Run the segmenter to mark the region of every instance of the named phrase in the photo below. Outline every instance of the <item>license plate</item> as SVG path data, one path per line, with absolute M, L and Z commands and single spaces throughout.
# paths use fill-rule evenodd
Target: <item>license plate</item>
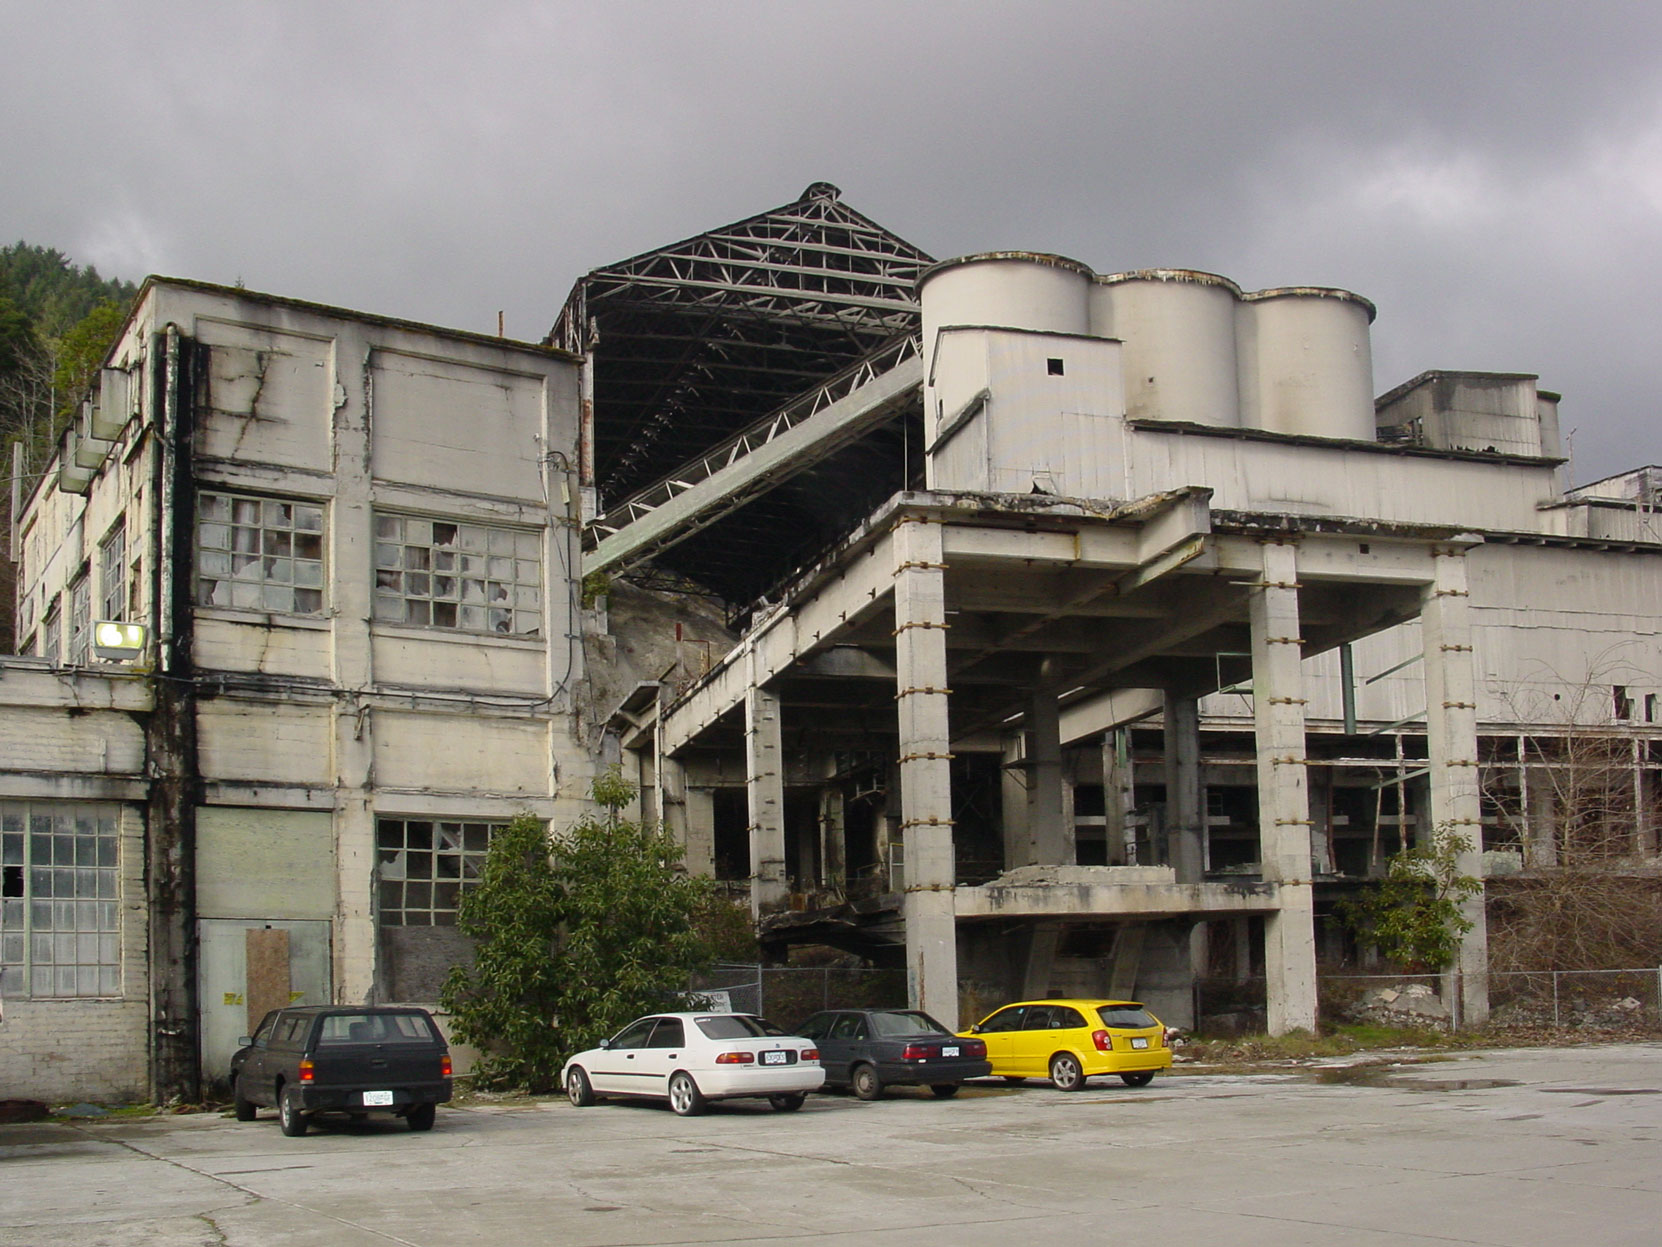
M 1147 1049 L 1149 1041 L 1147 1037 L 1132 1037 L 1130 1046 L 1134 1049 Z
M 788 1063 L 788 1054 L 783 1051 L 764 1051 L 762 1054 L 762 1063 L 768 1065 L 782 1065 Z
M 394 1102 L 394 1093 L 389 1090 L 362 1091 L 362 1103 L 364 1107 L 385 1106 L 391 1106 Z
M 941 1051 L 941 1057 L 956 1057 L 960 1055 L 960 1046 L 942 1046 Z

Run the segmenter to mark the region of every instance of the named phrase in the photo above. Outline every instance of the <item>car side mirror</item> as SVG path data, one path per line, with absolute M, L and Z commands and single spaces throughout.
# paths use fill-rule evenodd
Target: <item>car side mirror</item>
M 610 1038 L 604 1038 L 599 1041 L 598 1047 L 602 1050 L 609 1050 L 613 1044 Z
M 982 1028 L 979 1023 L 969 1026 L 969 1033 L 978 1035 L 982 1033 Z
M 238 1047 L 244 1047 L 251 1046 L 253 1042 L 252 1038 L 248 1036 L 241 1036 L 237 1041 Z

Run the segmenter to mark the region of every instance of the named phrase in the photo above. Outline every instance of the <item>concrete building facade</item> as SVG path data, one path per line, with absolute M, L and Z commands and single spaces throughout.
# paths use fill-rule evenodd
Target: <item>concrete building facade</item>
M 446 969 L 467 955 L 454 914 L 496 827 L 523 810 L 559 827 L 581 813 L 595 770 L 621 760 L 690 862 L 745 895 L 771 953 L 825 943 L 907 971 L 912 1001 L 952 1024 L 1008 999 L 1055 993 L 1141 998 L 1177 1025 L 1195 1022 L 1198 981 L 1218 969 L 1265 980 L 1266 1026 L 1278 1032 L 1316 1024 L 1318 964 L 1340 953 L 1331 904 L 1439 828 L 1465 836 L 1470 874 L 1549 869 L 1579 838 L 1618 828 L 1614 861 L 1655 862 L 1662 797 L 1662 543 L 1655 467 L 1567 491 L 1554 396 L 1523 374 L 1428 373 L 1373 399 L 1368 301 L 1348 292 L 1298 286 L 1248 293 L 1224 277 L 1171 268 L 1105 275 L 1065 258 L 1010 251 L 938 264 L 816 183 L 791 204 L 587 274 L 541 347 L 196 283 L 152 278 L 45 476 L 17 510 L 19 656 L 0 659 L 1 1094 L 116 1099 L 197 1094 L 267 1007 L 293 1000 L 432 1002 Z M 1444 992 L 1467 1023 L 1488 1009 L 1482 899 Z M 1600 759 L 1601 813 L 1591 828 L 1563 783 L 1583 745 Z M 149 636 L 136 658 L 100 661 L 97 620 L 142 622 Z
M 192 1095 L 204 1079 L 223 1079 L 229 1054 L 267 1008 L 291 1001 L 429 1001 L 462 947 L 453 925 L 458 896 L 482 861 L 491 828 L 523 810 L 556 821 L 584 808 L 592 761 L 573 710 L 583 677 L 576 562 L 579 363 L 557 351 L 188 282 L 148 281 L 96 388 L 19 516 L 21 656 L 0 660 L 0 758 L 6 880 L 3 967 L 7 1019 L 0 1040 L 7 1086 L 39 1097 Z M 121 666 L 98 661 L 93 621 L 126 619 L 148 627 L 147 646 Z

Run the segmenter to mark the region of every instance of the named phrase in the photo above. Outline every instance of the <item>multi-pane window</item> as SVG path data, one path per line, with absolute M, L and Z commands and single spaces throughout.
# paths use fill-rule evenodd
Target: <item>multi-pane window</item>
M 70 609 L 68 641 L 69 648 L 68 661 L 70 666 L 84 666 L 89 662 L 91 623 L 90 606 L 91 594 L 89 577 L 84 569 L 69 588 Z
M 323 603 L 323 512 L 322 505 L 207 491 L 199 495 L 197 533 L 197 604 L 302 614 L 321 611 Z
M 462 892 L 476 884 L 481 876 L 492 833 L 501 823 L 421 819 L 381 818 L 377 820 L 379 911 L 382 926 L 454 926 Z
M 48 610 L 43 623 L 41 656 L 49 660 L 55 665 L 62 661 L 61 640 L 61 614 L 58 602 L 55 598 Z
M 120 992 L 117 813 L 112 807 L 63 803 L 0 802 L 0 994 L 7 996 L 60 997 L 119 996 Z
M 375 618 L 391 622 L 524 636 L 541 634 L 541 590 L 540 539 L 536 531 L 381 514 L 376 516 L 375 565 L 376 569 Z
M 127 570 L 125 566 L 125 523 L 119 522 L 101 544 L 99 552 L 100 619 L 120 621 L 127 619 L 128 601 Z

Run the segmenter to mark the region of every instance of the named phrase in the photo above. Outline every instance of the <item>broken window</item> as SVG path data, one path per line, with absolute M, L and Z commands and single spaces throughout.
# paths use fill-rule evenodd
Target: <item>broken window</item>
M 57 599 L 54 597 L 44 619 L 42 631 L 41 656 L 47 659 L 55 665 L 61 661 L 61 618 Z
M 204 490 L 199 496 L 197 531 L 197 601 L 199 605 L 301 614 L 319 613 L 323 606 L 323 510 L 322 505 Z
M 379 513 L 376 517 L 374 617 L 381 621 L 504 635 L 540 636 L 542 626 L 540 536 L 536 531 Z
M 89 660 L 91 627 L 90 604 L 90 585 L 88 573 L 84 567 L 70 587 L 69 594 L 70 603 L 68 644 L 69 648 L 68 661 L 70 666 L 86 666 Z
M 101 544 L 99 550 L 100 620 L 121 621 L 128 619 L 128 583 L 125 562 L 125 530 L 123 521 L 118 520 L 110 533 Z
M 381 818 L 377 820 L 378 877 L 380 923 L 384 926 L 454 926 L 462 892 L 479 882 L 494 830 L 505 824 L 417 819 Z
M 110 997 L 120 996 L 117 814 L 113 807 L 74 803 L 7 802 L 0 802 L 0 996 L 37 998 Z

